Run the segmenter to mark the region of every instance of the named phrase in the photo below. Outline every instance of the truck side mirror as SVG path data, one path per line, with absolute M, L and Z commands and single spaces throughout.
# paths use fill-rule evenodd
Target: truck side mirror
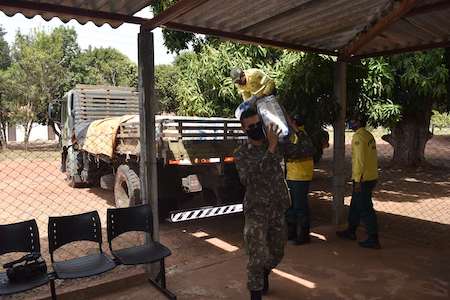
M 59 101 L 55 100 L 48 104 L 48 116 L 49 120 L 53 121 L 54 123 L 59 124 L 61 123 L 61 105 Z

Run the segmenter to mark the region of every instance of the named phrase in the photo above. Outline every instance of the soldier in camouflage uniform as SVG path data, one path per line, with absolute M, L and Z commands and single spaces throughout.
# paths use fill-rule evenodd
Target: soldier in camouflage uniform
M 276 129 L 271 126 L 267 130 L 267 139 L 264 133 L 262 122 L 256 111 L 252 107 L 243 112 L 241 116 L 242 127 L 249 137 L 247 144 L 241 146 L 235 153 L 236 164 L 242 184 L 246 186 L 246 192 L 244 202 L 244 211 L 245 219 L 244 238 L 246 250 L 249 257 L 248 266 L 248 287 L 251 293 L 251 299 L 260 299 L 268 290 L 268 277 L 271 270 L 279 264 L 284 254 L 284 249 L 287 239 L 287 233 L 285 217 L 286 211 L 290 205 L 290 199 L 281 164 L 282 156 L 277 148 L 278 138 L 276 134 Z

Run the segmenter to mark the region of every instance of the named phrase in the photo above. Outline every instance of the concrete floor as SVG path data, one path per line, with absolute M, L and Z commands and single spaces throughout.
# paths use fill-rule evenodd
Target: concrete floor
M 335 237 L 334 228 L 330 226 L 313 227 L 312 243 L 305 246 L 287 246 L 285 258 L 282 263 L 270 276 L 270 293 L 263 299 L 353 299 L 357 300 L 370 299 L 449 299 L 450 259 L 448 249 L 434 249 L 421 247 L 385 237 L 381 239 L 383 250 L 362 249 L 354 242 L 339 240 Z M 168 287 L 181 299 L 203 300 L 210 299 L 249 299 L 246 283 L 246 257 L 242 247 L 242 240 L 240 230 L 243 221 L 238 217 L 228 219 L 225 224 L 219 220 L 207 221 L 195 228 L 179 226 L 162 235 L 162 240 L 172 248 L 174 254 L 168 261 Z M 166 299 L 148 284 L 141 284 L 136 286 L 117 291 L 94 299 L 98 300 L 115 299 Z

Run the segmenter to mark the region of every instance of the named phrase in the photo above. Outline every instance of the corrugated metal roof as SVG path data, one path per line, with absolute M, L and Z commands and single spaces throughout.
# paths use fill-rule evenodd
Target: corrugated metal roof
M 144 19 L 132 17 L 136 12 L 151 4 L 152 0 L 60 0 L 30 0 L 22 1 L 0 0 L 0 10 L 11 16 L 19 12 L 30 18 L 40 13 L 46 21 L 56 16 L 65 22 L 75 18 L 82 24 L 92 20 L 98 26 L 107 23 L 116 28 L 125 22 L 143 24 L 147 28 L 162 26 L 175 29 L 219 36 L 230 39 L 280 47 L 331 54 L 341 53 L 347 56 L 366 56 L 443 46 L 450 46 L 450 0 L 276 0 L 178 0 L 175 5 L 148 22 Z
M 169 28 L 222 36 L 226 38 L 246 40 L 256 44 L 260 38 L 262 44 L 283 45 L 297 49 L 303 48 L 317 50 L 317 52 L 330 53 L 351 49 L 356 51 L 348 54 L 365 56 L 398 49 L 419 48 L 446 42 L 450 43 L 450 0 L 424 0 L 415 2 L 411 0 L 282 0 L 275 1 L 265 0 L 254 1 L 238 0 L 231 1 L 217 0 L 209 0 L 191 10 L 178 15 L 162 24 Z M 361 37 L 384 21 L 393 23 L 385 26 L 365 43 L 349 48 Z M 177 4 L 186 3 L 190 0 L 179 0 Z M 395 15 L 402 10 L 405 14 Z
M 121 20 L 120 16 L 132 16 L 142 9 L 150 5 L 152 0 L 64 0 L 40 0 L 18 1 L 6 1 L 0 0 L 0 8 L 6 15 L 11 16 L 20 13 L 29 18 L 40 15 L 47 21 L 57 17 L 65 23 L 73 19 L 77 20 L 79 23 L 84 24 L 91 21 L 98 26 L 109 23 L 114 29 L 127 21 Z M 90 11 L 91 13 L 100 12 L 114 14 L 111 19 L 105 15 L 101 15 L 93 17 L 85 13 Z M 81 10 L 81 14 L 77 13 Z

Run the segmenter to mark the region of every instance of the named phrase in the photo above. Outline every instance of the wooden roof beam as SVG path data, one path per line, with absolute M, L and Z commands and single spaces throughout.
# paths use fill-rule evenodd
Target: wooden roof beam
M 164 27 L 175 30 L 188 32 L 197 33 L 219 37 L 231 40 L 237 40 L 245 43 L 265 46 L 302 51 L 336 56 L 339 54 L 334 51 L 324 49 L 320 49 L 304 46 L 299 45 L 292 43 L 266 39 L 257 37 L 244 35 L 239 33 L 229 32 L 213 29 L 181 24 L 173 22 L 167 22 Z
M 388 14 L 380 19 L 370 28 L 366 31 L 361 33 L 356 37 L 345 47 L 343 51 L 344 55 L 349 57 L 353 55 L 375 38 L 379 34 L 384 30 L 404 16 L 412 10 L 416 4 L 418 0 L 402 0 L 398 6 L 393 8 Z
M 93 20 L 97 20 L 107 22 L 120 22 L 138 24 L 142 24 L 149 20 L 149 19 L 127 15 L 107 12 L 74 7 L 65 6 L 52 4 L 41 2 L 36 2 L 17 0 L 0 0 L 0 8 L 4 7 L 17 9 L 19 12 L 24 9 L 36 11 L 36 14 L 50 13 L 54 13 L 59 15 L 63 15 L 72 16 L 76 19 L 76 17 L 87 17 Z
M 416 7 L 410 11 L 407 15 L 407 17 L 423 14 L 429 13 L 437 11 L 449 9 L 450 7 L 450 1 L 446 0 L 444 0 L 444 1 L 431 4 L 422 6 Z
M 433 43 L 403 48 L 388 50 L 381 51 L 375 52 L 371 52 L 367 54 L 356 55 L 351 58 L 352 60 L 355 59 L 362 59 L 366 58 L 391 55 L 405 53 L 409 52 L 422 51 L 429 50 L 437 48 L 446 48 L 450 47 L 450 41 L 445 41 L 443 42 Z
M 152 18 L 143 24 L 142 27 L 147 30 L 152 30 L 173 20 L 177 18 L 208 1 L 209 0 L 179 0 L 173 5 Z

